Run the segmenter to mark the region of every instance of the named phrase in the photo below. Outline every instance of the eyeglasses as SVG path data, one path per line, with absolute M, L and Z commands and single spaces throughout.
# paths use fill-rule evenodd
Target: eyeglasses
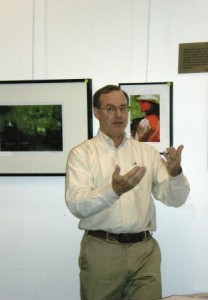
M 119 109 L 121 113 L 125 113 L 129 112 L 131 107 L 130 107 L 126 105 L 122 105 L 118 107 L 111 105 L 109 105 L 103 108 L 102 108 L 101 107 L 97 109 L 101 109 L 105 110 L 107 113 L 111 114 L 114 114 Z

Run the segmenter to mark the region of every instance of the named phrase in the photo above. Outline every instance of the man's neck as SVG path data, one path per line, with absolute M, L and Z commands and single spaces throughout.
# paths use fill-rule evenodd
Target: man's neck
M 112 138 L 112 139 L 114 143 L 115 148 L 118 148 L 123 141 L 124 137 L 124 134 L 123 136 L 117 137 Z
M 116 136 L 110 136 L 108 135 L 100 129 L 101 132 L 110 139 L 111 139 L 116 149 L 117 148 L 118 148 L 123 141 L 125 136 L 125 133 L 123 133 L 123 135 L 118 136 L 114 137 Z

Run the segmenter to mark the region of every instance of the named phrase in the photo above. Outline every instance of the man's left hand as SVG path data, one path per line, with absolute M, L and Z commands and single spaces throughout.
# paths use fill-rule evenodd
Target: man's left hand
M 184 147 L 185 146 L 181 145 L 176 149 L 172 146 L 166 149 L 166 153 L 165 151 L 163 154 L 165 158 L 166 159 L 162 159 L 166 167 L 169 174 L 169 175 L 174 177 L 178 175 L 182 172 L 181 163 L 181 154 Z

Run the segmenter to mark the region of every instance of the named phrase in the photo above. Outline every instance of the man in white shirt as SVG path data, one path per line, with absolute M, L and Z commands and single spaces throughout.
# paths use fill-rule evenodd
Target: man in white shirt
M 125 130 L 128 120 L 128 95 L 117 86 L 109 85 L 98 90 L 93 97 L 94 115 L 99 120 L 100 126 L 97 136 L 79 145 L 70 151 L 67 164 L 66 187 L 66 203 L 71 213 L 80 219 L 79 228 L 84 230 L 79 260 L 81 289 L 80 290 L 82 300 L 131 300 L 135 299 L 152 300 L 161 298 L 160 250 L 158 245 L 151 232 L 156 230 L 156 220 L 155 207 L 153 198 L 160 201 L 169 206 L 178 207 L 185 203 L 190 190 L 188 182 L 182 171 L 181 164 L 181 153 L 184 146 L 180 145 L 176 150 L 173 146 L 167 148 L 163 160 L 156 149 L 151 146 L 126 137 Z

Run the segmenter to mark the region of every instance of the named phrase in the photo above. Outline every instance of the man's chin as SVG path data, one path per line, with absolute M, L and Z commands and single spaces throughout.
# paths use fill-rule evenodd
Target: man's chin
M 113 134 L 115 137 L 119 137 L 124 136 L 124 129 L 119 129 L 121 130 L 114 130 Z

